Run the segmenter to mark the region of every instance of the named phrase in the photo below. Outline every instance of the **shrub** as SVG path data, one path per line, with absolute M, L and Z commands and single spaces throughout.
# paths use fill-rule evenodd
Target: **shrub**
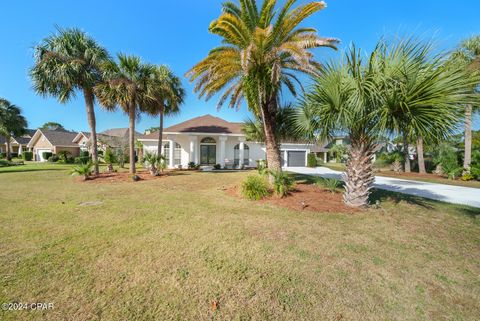
M 71 153 L 68 151 L 59 151 L 57 154 L 60 160 L 62 160 L 62 162 L 67 163 L 69 157 L 71 157 Z
M 196 164 L 193 162 L 189 162 L 188 165 L 188 169 L 194 169 L 198 170 L 200 168 L 200 164 Z
M 91 161 L 90 157 L 86 156 L 88 157 L 75 157 L 73 162 L 76 164 L 86 164 L 90 161 Z
M 334 178 L 324 178 L 318 177 L 316 180 L 315 184 L 320 187 L 328 190 L 332 193 L 336 193 L 338 188 L 339 188 L 343 185 L 342 181 L 339 180 Z
M 309 153 L 307 156 L 307 167 L 317 167 L 317 159 L 315 153 Z
M 282 198 L 288 195 L 289 192 L 293 189 L 294 185 L 294 180 L 286 173 L 282 171 L 271 171 L 270 173 L 273 177 L 273 188 L 276 195 L 282 197 Z
M 220 164 L 216 164 L 212 167 L 216 170 L 220 170 L 221 169 L 221 165 Z
M 442 169 L 444 173 L 445 174 L 446 174 L 449 179 L 454 179 L 457 177 L 461 176 L 461 175 L 463 171 L 463 167 L 459 167 L 458 164 L 451 162 L 453 163 L 448 163 L 442 164 Z
M 58 155 L 52 154 L 47 160 L 50 162 L 58 162 L 60 159 Z
M 26 161 L 31 161 L 33 158 L 33 152 L 26 151 L 22 153 L 22 158 Z
M 263 176 L 267 174 L 268 173 L 267 164 L 266 160 L 257 160 L 257 169 L 259 174 Z
M 18 158 L 19 157 L 18 153 L 11 153 L 11 157 L 14 158 Z
M 462 181 L 469 181 L 475 179 L 475 176 L 470 173 L 464 173 L 461 178 Z
M 480 180 L 480 167 L 471 167 L 470 170 L 470 174 L 471 174 L 478 180 Z
M 88 151 L 80 151 L 79 157 L 88 157 L 90 156 Z
M 7 153 L 3 152 L 1 153 L 0 154 L 0 159 L 2 159 L 6 158 L 6 154 Z
M 50 156 L 51 158 L 53 154 L 52 152 L 43 152 L 42 154 L 42 158 L 46 160 L 49 160 Z
M 259 200 L 269 195 L 268 183 L 263 177 L 255 175 L 251 175 L 246 178 L 243 182 L 241 188 L 241 192 L 243 196 L 250 200 Z
M 91 174 L 93 170 L 93 165 L 94 165 L 91 161 L 85 164 L 81 164 L 73 168 L 71 172 L 72 175 L 79 175 L 83 176 L 84 180 L 87 180 Z
M 113 164 L 116 163 L 116 158 L 111 148 L 107 147 L 104 154 L 104 159 L 105 163 L 109 164 Z

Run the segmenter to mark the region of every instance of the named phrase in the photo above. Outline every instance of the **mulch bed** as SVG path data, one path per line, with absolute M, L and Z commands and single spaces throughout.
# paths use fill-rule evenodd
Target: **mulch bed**
M 274 196 L 270 196 L 258 202 L 265 203 L 290 209 L 296 211 L 304 211 L 328 213 L 352 213 L 359 212 L 359 209 L 353 209 L 344 205 L 342 195 L 342 193 L 332 193 L 315 185 L 311 184 L 298 183 L 295 188 L 287 197 L 281 198 Z M 229 195 L 242 198 L 239 186 L 234 186 L 225 190 Z
M 115 172 L 113 173 L 101 173 L 96 176 L 91 176 L 88 180 L 84 181 L 82 177 L 77 177 L 77 181 L 96 184 L 106 183 L 121 182 L 134 182 L 132 178 L 132 174 L 125 172 Z M 139 181 L 143 181 L 154 180 L 162 179 L 173 174 L 169 171 L 166 171 L 159 176 L 152 176 L 148 171 L 144 170 L 140 170 L 135 174 L 140 177 Z

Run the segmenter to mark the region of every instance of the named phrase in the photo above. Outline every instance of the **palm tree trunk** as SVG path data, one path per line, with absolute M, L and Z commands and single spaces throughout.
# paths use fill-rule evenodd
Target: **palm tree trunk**
M 272 98 L 267 105 L 266 108 L 262 108 L 263 125 L 265 133 L 266 155 L 268 168 L 273 171 L 281 171 L 281 163 L 280 150 L 276 135 L 275 136 L 276 128 L 276 121 L 277 103 L 276 98 Z
M 418 159 L 419 173 L 426 174 L 426 170 L 424 158 L 424 157 L 423 139 L 420 135 L 417 139 L 417 149 Z
M 374 149 L 372 144 L 361 139 L 351 139 L 350 156 L 346 164 L 346 169 L 343 175 L 345 183 L 345 192 L 343 197 L 345 205 L 352 207 L 364 207 L 368 206 L 368 200 L 374 179 L 373 162 Z
M 11 138 L 9 135 L 5 137 L 6 141 L 6 158 L 9 162 L 10 161 L 12 160 L 11 151 Z
M 405 165 L 404 163 L 406 173 L 410 173 L 411 171 L 411 167 L 409 153 L 409 148 L 407 138 L 405 134 L 404 139 L 404 159 Z
M 92 160 L 94 164 L 94 174 L 97 175 L 99 174 L 98 155 L 97 137 L 96 128 L 96 120 L 94 110 L 94 96 L 92 90 L 87 88 L 83 90 L 84 92 L 84 96 L 87 114 L 88 123 L 90 128 L 90 136 L 91 152 Z
M 465 135 L 464 133 L 465 139 L 464 143 L 465 147 L 464 160 L 464 166 L 463 166 L 466 171 L 470 171 L 471 160 L 472 140 L 472 105 L 468 104 L 467 103 L 465 114 Z
M 134 104 L 132 102 L 129 107 L 129 157 L 130 167 L 129 171 L 131 175 L 136 173 L 135 162 L 135 109 L 136 109 Z
M 162 147 L 163 133 L 164 112 L 164 108 L 163 104 L 161 104 L 160 109 L 160 119 L 159 130 L 157 155 L 160 156 L 161 154 Z

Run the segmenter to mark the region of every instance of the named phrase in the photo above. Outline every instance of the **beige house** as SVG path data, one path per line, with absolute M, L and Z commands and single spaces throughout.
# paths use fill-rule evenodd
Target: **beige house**
M 80 146 L 76 143 L 72 142 L 78 133 L 64 130 L 50 130 L 38 129 L 32 137 L 26 146 L 33 152 L 35 161 L 47 161 L 43 156 L 43 152 L 49 152 L 53 154 L 57 154 L 62 151 L 68 151 L 74 157 L 79 156 L 80 152 Z
M 28 150 L 27 144 L 31 139 L 35 132 L 35 130 L 27 129 L 24 135 L 16 137 L 12 137 L 10 141 L 10 152 L 13 154 L 17 154 L 18 156 L 22 155 L 23 152 Z M 2 136 L 0 136 L 0 152 L 6 152 L 7 149 L 6 138 Z

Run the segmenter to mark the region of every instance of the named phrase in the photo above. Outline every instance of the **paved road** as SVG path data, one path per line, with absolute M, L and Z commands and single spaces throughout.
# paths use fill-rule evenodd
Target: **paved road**
M 408 194 L 441 201 L 458 204 L 462 204 L 480 208 L 480 189 L 474 188 L 456 186 L 424 182 L 393 178 L 377 176 L 374 185 L 377 188 L 397 192 Z M 293 168 L 295 167 L 290 167 L 285 170 L 302 174 L 332 178 L 342 179 L 340 171 L 335 171 L 325 167 L 309 168 L 303 167 Z

